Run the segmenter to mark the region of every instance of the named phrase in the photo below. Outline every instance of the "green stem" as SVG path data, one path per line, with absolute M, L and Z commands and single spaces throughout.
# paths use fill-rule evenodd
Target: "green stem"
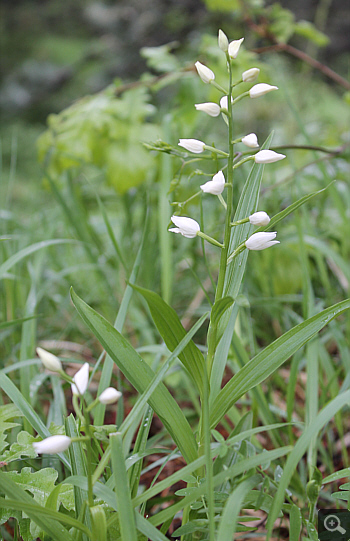
M 227 264 L 231 263 L 234 258 L 238 255 L 245 249 L 246 249 L 245 243 L 243 243 L 237 247 L 230 255 L 227 261 Z
M 232 105 L 235 105 L 237 102 L 246 97 L 249 96 L 249 91 L 245 92 L 240 95 L 233 100 Z M 232 88 L 231 86 L 230 88 Z
M 230 227 L 233 203 L 232 199 L 233 187 L 233 168 L 237 166 L 233 166 L 234 154 L 233 146 L 232 142 L 233 138 L 232 105 L 231 101 L 232 91 L 232 74 L 231 63 L 228 59 L 229 71 L 229 83 L 228 106 L 228 145 L 229 151 L 228 156 L 227 179 L 227 205 L 225 221 L 225 226 L 223 247 L 221 253 L 219 272 L 215 301 L 217 301 L 221 298 L 223 294 L 227 263 L 227 257 L 229 248 L 231 227 Z M 210 371 L 209 366 L 212 362 L 212 359 L 208 358 L 208 378 L 210 379 Z
M 226 211 L 227 209 L 227 205 L 222 195 L 220 194 L 219 193 L 218 198 L 220 202 L 223 206 L 225 209 Z
M 208 481 L 207 499 L 209 523 L 209 541 L 215 541 L 215 533 L 213 485 L 213 466 L 210 448 L 211 438 L 209 414 L 209 406 L 210 390 L 209 383 L 216 347 L 217 325 L 210 322 L 207 341 L 208 345 L 207 361 L 204 370 L 204 389 L 202 403 L 202 410 L 199 425 L 199 437 L 198 456 L 205 454 L 205 471 Z M 225 278 L 227 266 L 227 259 L 230 242 L 231 226 L 231 220 L 233 205 L 232 195 L 233 193 L 233 168 L 234 154 L 232 140 L 233 127 L 232 118 L 232 105 L 231 101 L 232 91 L 232 72 L 230 59 L 227 54 L 227 60 L 229 68 L 228 116 L 228 142 L 229 154 L 225 153 L 228 159 L 227 176 L 227 197 L 225 223 L 224 237 L 224 241 L 221 246 L 221 253 L 218 279 L 215 298 L 215 302 L 222 298 L 224 289 Z
M 225 152 L 212 146 L 206 145 L 204 145 L 204 149 L 207 150 L 209 150 L 215 153 L 223 156 L 227 158 L 229 156 L 228 153 Z
M 235 222 L 231 222 L 231 226 L 235 226 L 243 224 L 248 222 L 249 221 L 249 217 L 242 219 Z
M 216 88 L 221 92 L 225 94 L 226 94 L 226 90 L 217 83 L 216 81 L 212 80 L 211 82 L 210 80 L 210 84 Z
M 88 493 L 88 504 L 91 508 L 94 504 L 93 493 L 92 470 L 92 445 L 91 443 L 92 439 L 92 435 L 90 429 L 90 421 L 91 423 L 89 412 L 88 414 L 87 408 L 84 408 L 85 426 L 86 437 L 90 440 L 86 446 L 87 452 L 87 471 Z
M 224 247 L 223 244 L 222 244 L 211 237 L 207 235 L 201 231 L 200 230 L 197 234 L 197 236 L 199 236 L 208 242 L 215 246 L 222 248 Z

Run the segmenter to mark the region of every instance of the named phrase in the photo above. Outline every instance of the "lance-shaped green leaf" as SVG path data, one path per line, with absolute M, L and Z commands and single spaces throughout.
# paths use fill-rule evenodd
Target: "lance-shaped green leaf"
M 181 323 L 179 318 L 174 309 L 167 304 L 160 296 L 153 292 L 143 288 L 133 285 L 134 289 L 143 295 L 148 305 L 154 322 L 168 349 L 172 352 L 186 335 L 186 332 Z M 184 366 L 197 387 L 198 390 L 202 395 L 204 358 L 197 346 L 191 341 L 178 356 Z
M 123 451 L 123 442 L 121 433 L 115 433 L 110 436 L 112 451 L 112 467 L 114 475 L 114 485 L 118 511 L 119 522 L 121 533 L 121 541 L 137 541 L 137 536 L 134 511 L 132 504 L 128 479 L 125 465 L 125 461 Z
M 16 264 L 23 259 L 27 257 L 31 254 L 43 248 L 58 244 L 71 243 L 75 243 L 79 242 L 74 240 L 68 239 L 55 239 L 53 240 L 47 240 L 36 243 L 26 247 L 16 253 L 7 259 L 0 267 L 0 279 L 4 277 L 4 276 L 8 271 L 11 268 Z
M 72 301 L 83 320 L 92 331 L 107 352 L 125 376 L 140 394 L 145 391 L 155 375 L 153 371 L 144 361 L 125 338 L 105 319 L 90 307 L 71 290 Z M 159 417 L 181 451 L 186 461 L 191 462 L 197 458 L 197 446 L 191 428 L 182 411 L 163 383 L 159 383 L 148 402 Z
M 268 225 L 259 227 L 255 229 L 254 233 L 261 232 L 265 231 L 271 228 L 274 228 L 276 224 L 293 212 L 305 203 L 317 195 L 328 189 L 334 181 L 324 188 L 306 195 L 290 205 L 282 211 L 272 217 Z
M 222 298 L 213 305 L 211 312 L 211 323 L 213 326 L 218 324 L 221 318 L 229 307 L 233 304 L 234 300 L 232 297 L 227 296 Z
M 235 374 L 220 392 L 217 397 L 211 413 L 211 426 L 214 427 L 218 424 L 226 413 L 239 398 L 248 391 L 266 379 L 302 346 L 306 343 L 334 318 L 350 308 L 350 299 L 338 303 L 301 323 L 284 334 L 260 352 Z
M 264 169 L 264 166 L 260 164 L 254 164 L 251 170 L 247 180 L 243 188 L 234 218 L 235 222 L 243 219 L 254 213 L 257 209 L 261 182 Z M 229 266 L 227 270 L 225 282 L 225 295 L 231 296 L 235 299 L 239 292 L 247 260 L 248 251 L 245 250 L 237 256 Z M 229 253 L 230 253 L 248 238 L 253 228 L 249 222 L 232 228 Z M 273 134 L 270 134 L 262 146 L 262 149 L 269 149 Z

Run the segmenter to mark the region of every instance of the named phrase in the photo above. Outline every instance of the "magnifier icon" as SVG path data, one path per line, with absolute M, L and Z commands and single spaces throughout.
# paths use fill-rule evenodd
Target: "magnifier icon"
M 324 520 L 324 528 L 330 532 L 333 532 L 337 531 L 343 535 L 347 532 L 346 531 L 341 525 L 341 523 L 339 517 L 335 515 L 328 515 Z

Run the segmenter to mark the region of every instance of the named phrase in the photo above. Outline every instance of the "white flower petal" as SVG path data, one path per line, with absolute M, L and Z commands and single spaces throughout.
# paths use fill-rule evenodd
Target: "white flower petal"
M 193 153 L 200 153 L 204 151 L 205 149 L 205 143 L 201 141 L 194 139 L 180 139 L 178 145 Z
M 271 150 L 265 150 L 267 149 L 259 151 L 255 154 L 254 159 L 256 163 L 263 164 L 273 163 L 281 160 L 285 158 L 286 158 L 286 156 L 282 154 L 277 153 Z
M 224 175 L 222 171 L 219 171 L 218 173 L 213 176 L 212 180 L 207 182 L 203 185 L 199 186 L 203 192 L 212 194 L 217 195 L 221 194 L 223 192 L 225 185 L 225 179 Z
M 195 106 L 196 110 L 201 111 L 202 111 L 213 117 L 217 117 L 220 113 L 220 107 L 218 104 L 211 102 L 205 102 L 207 103 L 195 104 Z
M 257 98 L 261 96 L 266 95 L 265 94 L 278 89 L 278 87 L 276 86 L 272 86 L 268 84 L 264 83 L 259 83 L 254 86 L 249 90 L 249 94 L 251 98 Z
M 204 83 L 209 83 L 215 79 L 215 75 L 213 71 L 209 69 L 209 68 L 198 61 L 194 64 L 197 70 L 199 76 Z
M 242 39 L 231 41 L 228 47 L 228 53 L 230 57 L 230 58 L 234 59 L 237 57 L 242 41 L 243 43 L 244 38 L 240 38 Z
M 200 231 L 200 227 L 198 223 L 194 220 L 188 217 L 172 216 L 171 219 L 173 223 L 177 226 L 175 231 L 171 230 L 172 232 L 179 233 L 184 236 L 188 238 L 192 238 L 196 237 L 198 232 Z
M 248 147 L 251 148 L 255 148 L 259 147 L 258 141 L 257 137 L 255 133 L 251 133 L 242 138 L 242 143 Z
M 274 240 L 277 234 L 276 232 L 259 232 L 254 234 L 249 237 L 245 243 L 247 249 L 252 250 L 259 251 L 270 247 L 275 244 L 279 243 L 279 241 Z
M 112 404 L 118 401 L 119 399 L 122 395 L 122 393 L 116 389 L 111 387 L 108 387 L 102 392 L 98 398 L 100 403 L 105 404 Z
M 262 211 L 258 211 L 249 216 L 249 220 L 251 224 L 258 226 L 266 226 L 270 222 L 270 218 L 266 212 Z
M 43 440 L 39 442 L 34 442 L 33 445 L 35 451 L 39 454 L 54 454 L 62 452 L 68 449 L 71 443 L 71 438 L 67 436 L 63 435 L 54 435 Z
M 53 372 L 58 372 L 62 371 L 62 365 L 60 359 L 56 356 L 51 353 L 40 347 L 36 347 L 36 351 L 41 361 L 45 367 Z
M 242 73 L 242 78 L 243 82 L 252 82 L 256 80 L 259 74 L 260 70 L 259 68 L 251 68 Z
M 89 365 L 88 363 L 84 363 L 84 364 L 80 370 L 75 374 L 74 379 L 73 377 L 74 382 L 71 386 L 72 393 L 76 395 L 83 395 L 86 391 L 88 387 L 89 379 Z
M 218 35 L 218 43 L 219 47 L 223 52 L 227 52 L 228 50 L 228 43 L 229 45 L 228 39 L 225 33 L 220 29 Z

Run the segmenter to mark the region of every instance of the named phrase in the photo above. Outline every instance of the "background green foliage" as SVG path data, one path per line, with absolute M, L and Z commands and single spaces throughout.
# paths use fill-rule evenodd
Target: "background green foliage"
M 8 462 L 6 475 L 43 503 L 63 476 L 61 466 L 54 475 L 50 462 L 40 472 L 31 447 L 36 432 L 60 433 L 67 410 L 65 385 L 40 370 L 34 351 L 38 343 L 66 356 L 68 365 L 88 359 L 93 365 L 102 349 L 71 306 L 69 286 L 111 322 L 120 307 L 127 307 L 121 327 L 125 336 L 154 370 L 166 353 L 142 298 L 125 288 L 145 230 L 143 253 L 137 264 L 136 283 L 162 294 L 174 307 L 187 328 L 209 310 L 213 292 L 208 270 L 215 274 L 218 265 L 216 248 L 207 247 L 205 268 L 200 243 L 170 237 L 166 230 L 173 207 L 167 204 L 187 200 L 215 170 L 203 160 L 185 166 L 179 158 L 148 150 L 192 136 L 225 147 L 225 123 L 195 111 L 193 103 L 218 100 L 217 90 L 201 83 L 192 66 L 197 58 L 215 71 L 218 83 L 224 83 L 226 72 L 223 56 L 217 48 L 216 28 L 222 27 L 232 39 L 246 37 L 236 64 L 236 77 L 253 65 L 261 69 L 260 81 L 278 85 L 280 91 L 259 100 L 245 100 L 234 118 L 237 137 L 255 131 L 261 143 L 274 128 L 273 145 L 310 145 L 336 152 L 289 149 L 288 159 L 265 170 L 259 206 L 273 216 L 303 196 L 336 182 L 278 225 L 279 248 L 250 254 L 240 298 L 234 341 L 228 353 L 228 374 L 235 373 L 264 347 L 297 324 L 349 296 L 350 238 L 348 232 L 350 199 L 349 108 L 345 87 L 277 46 L 289 44 L 311 54 L 346 77 L 348 61 L 345 45 L 328 32 L 338 13 L 328 13 L 325 1 L 305 18 L 318 21 L 316 27 L 286 4 L 213 0 L 201 3 L 188 1 L 180 11 L 176 2 L 127 2 L 100 4 L 72 1 L 65 4 L 52 0 L 44 3 L 22 2 L 3 4 L 5 26 L 0 103 L 3 119 L 1 128 L 0 289 L 0 366 L 20 390 L 27 418 L 10 404 L 0 406 L 0 460 Z M 345 313 L 263 384 L 241 398 L 229 412 L 223 427 L 229 434 L 233 424 L 243 431 L 269 423 L 292 421 L 313 423 L 319 411 L 350 386 L 349 314 Z M 304 458 L 281 479 L 287 462 L 278 448 L 298 442 L 298 429 L 286 426 L 262 440 L 246 441 L 237 449 L 222 450 L 222 463 L 258 457 L 264 445 L 277 448 L 269 479 L 262 471 L 264 499 L 258 507 L 268 511 L 277 490 L 287 482 L 300 509 L 313 508 L 304 487 L 310 479 Z M 348 465 L 347 450 L 340 437 L 349 429 L 348 417 L 332 410 L 335 421 L 324 427 L 321 440 L 308 442 L 309 464 L 316 453 L 325 475 Z M 199 402 L 188 376 L 175 363 L 165 378 L 190 424 L 195 424 Z M 217 237 L 223 215 L 212 197 L 192 200 L 180 208 L 182 213 L 199 220 L 205 215 L 206 230 Z M 23 512 L 2 510 L 1 523 L 16 516 L 24 540 L 39 534 L 40 530 Z M 322 506 L 347 497 L 332 478 L 323 490 L 314 479 Z M 71 484 L 50 504 L 56 511 L 61 501 L 68 518 L 74 519 Z M 230 491 L 241 487 L 240 500 L 254 508 L 258 495 L 254 488 L 231 484 Z M 117 384 L 127 396 L 127 405 L 136 401 L 130 383 L 119 375 Z M 239 171 L 235 179 L 235 196 L 237 203 L 249 168 Z M 203 528 L 195 513 L 187 531 Z M 203 326 L 195 337 L 201 349 L 206 330 Z M 287 509 L 298 523 L 295 506 Z M 121 406 L 115 423 L 120 424 L 123 414 Z M 139 448 L 145 452 L 147 433 Z M 312 514 L 303 514 L 304 526 Z M 216 494 L 218 508 L 224 504 Z M 141 474 L 134 469 L 134 480 Z

